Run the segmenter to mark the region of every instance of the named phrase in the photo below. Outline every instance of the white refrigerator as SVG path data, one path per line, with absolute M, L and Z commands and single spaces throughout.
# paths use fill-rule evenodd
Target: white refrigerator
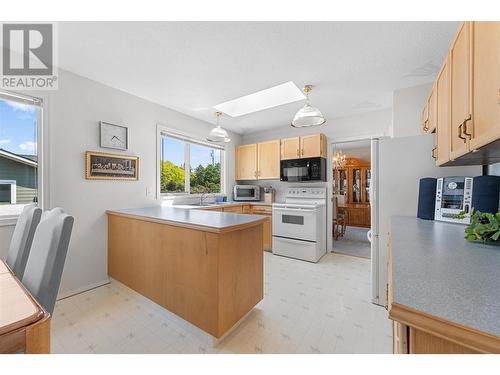
M 475 176 L 480 175 L 482 170 L 481 166 L 446 167 L 437 167 L 431 155 L 432 150 L 435 146 L 435 134 L 406 137 L 377 139 L 372 140 L 372 155 L 371 208 L 372 238 L 371 243 L 372 265 L 372 302 L 381 305 L 386 305 L 387 266 L 387 251 L 390 217 L 395 215 L 412 216 L 416 217 L 418 196 L 419 179 L 425 177 L 466 176 Z

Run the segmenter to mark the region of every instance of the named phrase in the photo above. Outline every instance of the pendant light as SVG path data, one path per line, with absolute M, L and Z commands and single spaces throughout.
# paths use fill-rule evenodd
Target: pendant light
M 206 139 L 211 142 L 222 143 L 226 143 L 231 141 L 226 130 L 220 127 L 219 120 L 219 119 L 222 114 L 222 112 L 215 112 L 215 114 L 217 121 L 217 126 L 211 130 Z
M 324 124 L 326 121 L 321 112 L 316 107 L 312 107 L 309 103 L 309 94 L 312 90 L 313 85 L 307 85 L 302 89 L 306 95 L 306 104 L 296 114 L 292 122 L 291 121 L 291 126 L 296 128 L 305 127 L 318 126 Z

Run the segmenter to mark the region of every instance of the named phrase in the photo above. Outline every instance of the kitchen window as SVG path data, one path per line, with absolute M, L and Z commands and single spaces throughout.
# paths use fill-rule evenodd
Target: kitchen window
M 39 99 L 10 93 L 0 92 L 0 221 L 4 223 L 10 220 L 15 220 L 25 205 L 35 202 L 39 202 L 41 173 L 39 165 L 40 157 L 39 136 L 40 132 L 42 107 Z
M 159 190 L 161 195 L 197 194 L 210 193 L 224 193 L 224 148 L 220 146 L 197 140 L 188 136 L 161 129 L 159 131 L 159 158 L 158 162 L 159 176 Z

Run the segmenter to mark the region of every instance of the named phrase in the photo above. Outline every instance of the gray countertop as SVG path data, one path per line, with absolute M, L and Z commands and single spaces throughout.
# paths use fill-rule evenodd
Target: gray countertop
M 131 216 L 169 223 L 209 230 L 217 231 L 228 230 L 250 224 L 266 220 L 264 216 L 255 215 L 228 213 L 205 210 L 196 210 L 166 206 L 154 206 L 150 207 L 125 209 L 108 210 L 106 213 Z
M 204 209 L 216 207 L 226 207 L 242 205 L 259 205 L 270 206 L 273 204 L 261 201 L 227 201 L 225 202 L 216 203 L 214 202 L 208 202 L 202 206 L 195 204 L 174 204 L 170 206 L 176 208 L 193 209 Z
M 423 220 L 410 217 L 391 217 L 391 228 L 393 268 L 393 302 L 487 333 L 500 336 L 500 246 L 486 245 L 479 243 L 470 243 L 464 239 L 464 225 Z

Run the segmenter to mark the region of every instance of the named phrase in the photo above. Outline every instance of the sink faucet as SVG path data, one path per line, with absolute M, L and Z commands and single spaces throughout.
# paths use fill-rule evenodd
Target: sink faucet
M 204 200 L 209 193 L 202 193 L 200 197 L 200 205 L 201 207 L 204 203 Z

